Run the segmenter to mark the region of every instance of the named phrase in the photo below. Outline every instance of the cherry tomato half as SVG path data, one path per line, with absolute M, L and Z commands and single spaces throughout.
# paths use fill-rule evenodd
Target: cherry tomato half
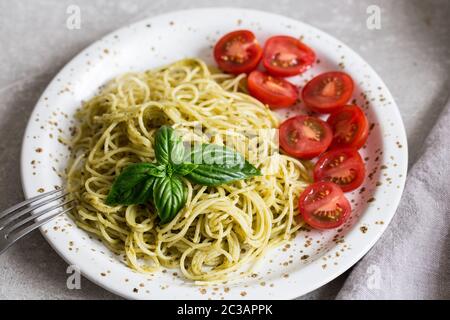
M 330 113 L 339 109 L 347 103 L 351 97 L 353 92 L 353 87 L 354 87 L 352 78 L 347 74 L 343 72 L 326 72 L 315 77 L 306 84 L 302 92 L 302 98 L 306 106 L 313 111 L 321 113 Z
M 314 181 L 329 181 L 334 183 L 341 187 L 344 192 L 348 192 L 356 189 L 363 183 L 365 176 L 365 165 L 358 151 L 352 148 L 347 148 L 343 149 L 337 149 L 326 152 L 320 156 L 314 168 Z
M 220 69 L 226 72 L 234 74 L 247 73 L 255 69 L 260 61 L 262 54 L 262 49 L 253 33 L 247 30 L 236 30 L 238 31 L 231 32 L 223 36 L 216 44 L 214 48 L 214 57 Z
M 264 66 L 271 75 L 285 77 L 299 74 L 307 70 L 314 62 L 316 57 L 314 51 L 306 45 L 297 39 L 289 36 L 273 36 L 267 40 L 264 47 L 263 62 Z
M 269 105 L 273 109 L 281 108 L 290 106 L 294 104 L 298 97 L 298 89 L 291 83 L 281 78 L 273 77 L 267 74 L 257 70 L 251 72 L 248 78 L 248 90 L 251 95 L 262 102 Z
M 367 140 L 369 131 L 369 126 L 367 118 L 361 108 L 355 105 L 348 105 L 331 114 L 327 120 L 327 122 L 333 130 L 334 135 L 331 147 L 336 148 L 352 147 L 358 149 L 362 147 Z
M 335 228 L 343 224 L 350 214 L 351 212 L 351 206 L 340 187 L 333 183 L 329 182 L 316 182 L 305 189 L 299 198 L 299 210 L 302 217 L 306 223 L 312 227 L 319 229 L 328 229 Z
M 304 159 L 311 159 L 326 151 L 330 144 L 332 139 L 332 133 L 331 129 L 327 123 L 315 117 L 305 116 L 295 116 L 283 122 L 279 128 L 279 139 L 281 148 L 287 153 L 292 156 Z

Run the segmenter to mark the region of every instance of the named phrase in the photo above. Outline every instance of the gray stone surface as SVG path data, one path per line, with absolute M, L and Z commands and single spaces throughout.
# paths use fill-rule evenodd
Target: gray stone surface
M 248 0 L 225 0 L 221 1 L 183 0 L 158 1 L 56 0 L 15 1 L 0 0 L 0 210 L 22 200 L 19 169 L 20 145 L 27 120 L 37 99 L 48 83 L 60 68 L 82 49 L 101 36 L 123 25 L 168 11 L 186 8 L 217 6 L 249 7 L 282 14 L 311 24 L 337 37 L 361 54 L 386 82 L 400 108 L 407 132 L 410 152 L 410 164 L 414 163 L 424 139 L 434 123 L 449 94 L 450 48 L 450 0 L 423 1 L 419 0 L 353 0 L 319 0 L 315 1 L 299 0 L 256 1 Z M 0 256 L 0 299 L 118 299 L 113 295 L 84 279 L 81 290 L 68 290 L 66 286 L 66 264 L 50 247 L 39 233 L 35 232 Z M 345 274 L 329 284 L 301 299 L 333 298 L 339 289 Z M 382 9 L 381 30 L 369 30 L 366 26 L 366 8 L 373 3 Z M 67 18 L 66 9 L 72 3 L 81 7 L 81 30 L 68 30 L 65 23 Z

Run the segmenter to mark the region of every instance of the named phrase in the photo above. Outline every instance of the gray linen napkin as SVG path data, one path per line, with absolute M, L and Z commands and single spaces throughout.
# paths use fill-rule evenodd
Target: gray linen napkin
M 367 255 L 355 266 L 338 294 L 336 299 L 450 299 L 450 237 L 449 233 L 450 223 L 450 99 L 443 110 L 435 126 L 427 138 L 423 147 L 423 154 L 411 169 L 406 182 L 406 186 L 400 204 L 392 221 L 382 237 Z M 418 146 L 409 146 L 413 148 Z

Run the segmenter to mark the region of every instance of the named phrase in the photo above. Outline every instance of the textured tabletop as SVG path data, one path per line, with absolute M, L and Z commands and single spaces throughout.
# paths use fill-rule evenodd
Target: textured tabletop
M 450 0 L 319 0 L 315 1 L 299 0 L 258 1 L 254 0 L 205 1 L 193 0 L 112 1 L 102 0 L 28 0 L 0 0 L 0 210 L 23 199 L 20 181 L 19 161 L 21 140 L 29 116 L 38 98 L 52 78 L 72 57 L 89 44 L 112 30 L 147 17 L 174 10 L 186 8 L 220 6 L 253 8 L 283 14 L 310 24 L 338 38 L 355 50 L 377 71 L 392 93 L 400 109 L 407 131 L 410 155 L 410 165 L 414 163 L 424 139 L 436 120 L 449 94 L 450 48 Z M 66 285 L 66 264 L 49 246 L 39 232 L 35 232 L 0 256 L 0 299 L 114 299 L 119 298 L 83 278 L 80 290 L 69 290 Z M 345 274 L 329 284 L 302 298 L 312 299 L 323 298 L 333 298 L 345 279 Z M 73 4 L 79 5 L 81 16 L 81 29 L 70 30 L 66 25 L 68 7 Z M 367 28 L 368 8 L 371 4 L 381 9 L 380 29 Z

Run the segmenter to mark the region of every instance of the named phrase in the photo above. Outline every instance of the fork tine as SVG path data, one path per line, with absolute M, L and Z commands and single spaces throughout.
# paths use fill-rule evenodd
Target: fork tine
M 64 197 L 69 194 L 67 192 L 57 196 L 48 199 L 32 206 L 30 206 L 4 218 L 0 225 L 0 230 L 5 226 L 9 224 L 11 222 L 26 214 L 27 214 L 34 210 L 52 202 Z
M 42 211 L 35 214 L 33 214 L 26 218 L 21 220 L 18 222 L 8 227 L 9 226 L 3 226 L 6 228 L 2 231 L 6 234 L 10 233 L 11 232 L 21 226 L 35 219 L 48 213 L 53 210 L 64 206 L 76 200 L 72 199 L 64 202 L 63 203 L 59 203 L 48 208 Z M 1 225 L 0 228 L 1 230 Z
M 42 194 L 31 198 L 17 204 L 0 213 L 0 219 L 19 209 L 24 206 L 41 199 L 46 197 L 63 191 L 63 189 L 57 189 L 59 190 L 55 190 L 48 192 Z
M 31 225 L 19 231 L 12 234 L 13 235 L 7 233 L 6 238 L 10 244 L 14 243 L 15 242 L 27 234 L 53 219 L 58 216 L 70 211 L 71 210 L 75 208 L 75 206 L 71 206 L 71 207 L 55 213 L 41 220 L 37 221 Z

